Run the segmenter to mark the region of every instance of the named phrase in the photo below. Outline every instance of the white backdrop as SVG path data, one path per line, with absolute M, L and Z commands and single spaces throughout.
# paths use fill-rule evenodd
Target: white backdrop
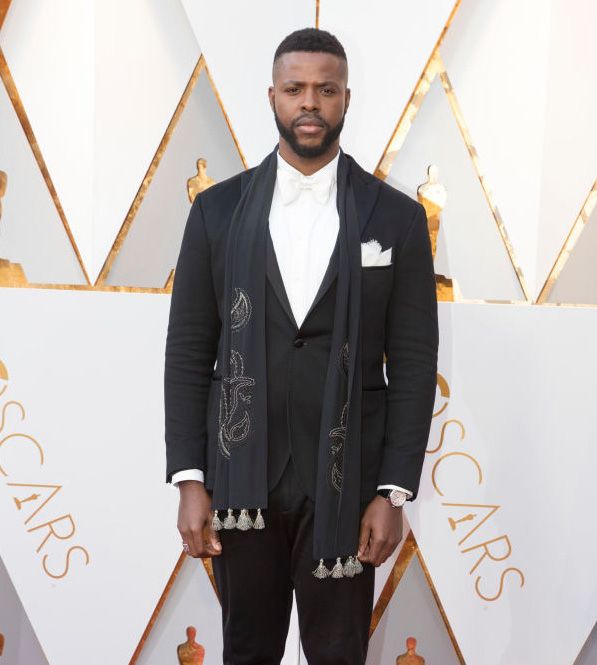
M 216 182 L 260 161 L 277 140 L 267 96 L 274 47 L 292 29 L 317 25 L 338 35 L 347 49 L 352 100 L 341 143 L 363 166 L 414 197 L 432 163 L 448 196 L 442 212 L 435 271 L 456 280 L 464 302 L 441 303 L 441 356 L 437 408 L 418 500 L 405 511 L 420 553 L 410 560 L 408 543 L 377 571 L 375 622 L 368 663 L 382 665 L 404 652 L 406 636 L 415 635 L 426 662 L 515 665 L 538 662 L 558 665 L 593 662 L 597 638 L 580 651 L 597 618 L 596 543 L 592 516 L 596 434 L 592 408 L 596 401 L 594 338 L 597 331 L 596 210 L 597 136 L 594 130 L 597 5 L 589 0 L 492 0 L 373 2 L 322 0 L 207 3 L 203 0 L 60 0 L 0 0 L 0 168 L 9 179 L 0 222 L 0 259 L 21 265 L 28 281 L 19 288 L 0 288 L 0 559 L 0 631 L 6 640 L 0 662 L 59 665 L 89 663 L 173 663 L 187 625 L 195 625 L 209 664 L 221 662 L 220 607 L 202 563 L 188 559 L 168 586 L 181 550 L 176 524 L 177 491 L 164 483 L 162 372 L 169 295 L 165 282 L 175 263 L 189 205 L 185 183 L 203 156 Z M 301 660 L 297 622 L 294 614 L 284 665 Z

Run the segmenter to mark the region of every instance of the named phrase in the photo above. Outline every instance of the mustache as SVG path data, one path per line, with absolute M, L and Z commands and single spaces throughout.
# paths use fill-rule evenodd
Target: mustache
M 292 122 L 293 127 L 299 126 L 303 124 L 314 124 L 325 127 L 326 129 L 330 128 L 328 123 L 319 116 L 315 115 L 310 115 L 304 114 Z

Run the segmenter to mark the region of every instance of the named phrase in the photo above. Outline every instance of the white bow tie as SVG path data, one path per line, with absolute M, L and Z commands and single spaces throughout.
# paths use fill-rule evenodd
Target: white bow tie
M 285 169 L 278 169 L 277 176 L 281 199 L 285 206 L 297 199 L 302 190 L 310 190 L 315 198 L 319 203 L 324 204 L 328 202 L 333 181 L 333 173 L 328 171 L 310 176 L 304 176 L 303 174 L 291 172 Z

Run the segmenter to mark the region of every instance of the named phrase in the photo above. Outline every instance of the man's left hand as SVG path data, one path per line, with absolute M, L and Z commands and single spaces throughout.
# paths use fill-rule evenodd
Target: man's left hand
M 361 562 L 368 562 L 377 567 L 384 563 L 393 552 L 402 539 L 403 525 L 402 507 L 393 507 L 386 498 L 377 495 L 367 506 L 361 518 L 358 557 Z

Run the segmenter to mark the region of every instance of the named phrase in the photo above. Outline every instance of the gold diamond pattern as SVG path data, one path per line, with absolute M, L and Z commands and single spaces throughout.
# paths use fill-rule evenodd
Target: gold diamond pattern
M 172 288 L 173 270 L 162 288 L 147 288 L 120 286 L 107 286 L 105 282 L 115 258 L 133 223 L 137 211 L 163 155 L 168 148 L 170 138 L 201 72 L 205 71 L 225 117 L 245 168 L 247 164 L 215 84 L 202 56 L 197 63 L 128 212 L 95 284 L 91 284 L 47 168 L 3 53 L 0 48 L 0 76 L 26 135 L 88 284 L 84 285 L 21 284 L 30 287 L 39 288 L 156 293 L 170 293 Z M 375 175 L 381 179 L 386 178 L 411 126 L 416 120 L 417 112 L 433 80 L 439 76 L 491 209 L 502 239 L 527 301 L 529 296 L 521 269 L 517 262 L 506 228 L 479 164 L 479 158 L 467 129 L 453 88 L 441 58 L 438 48 L 460 4 L 458 0 L 455 5 L 404 110 L 401 115 L 376 168 Z M 415 556 L 420 562 L 459 659 L 464 664 L 462 653 L 413 533 L 409 531 L 374 609 L 370 632 L 370 636 L 375 631 L 406 570 Z M 579 237 L 597 201 L 597 180 L 588 195 L 560 251 L 537 299 L 537 304 L 550 306 L 546 300 Z M 182 552 L 179 558 L 132 657 L 129 665 L 133 665 L 137 660 L 187 556 Z M 10 6 L 12 0 L 0 0 L 0 30 Z M 210 559 L 203 559 L 215 593 L 217 594 Z M 319 26 L 320 0 L 315 0 L 315 25 Z

